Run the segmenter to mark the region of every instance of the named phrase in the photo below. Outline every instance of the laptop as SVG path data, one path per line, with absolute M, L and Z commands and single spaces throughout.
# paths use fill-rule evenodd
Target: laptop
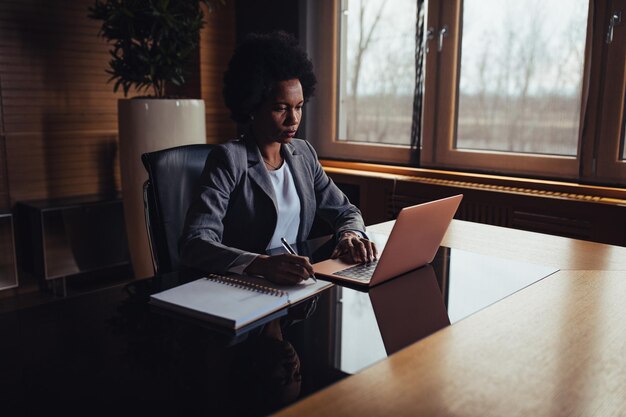
M 425 265 L 433 260 L 448 227 L 463 197 L 460 193 L 454 196 L 409 207 L 402 209 L 399 214 L 384 248 L 377 261 L 360 264 L 349 263 L 344 259 L 329 259 L 313 265 L 315 274 L 332 278 L 334 280 L 345 282 L 360 286 L 374 286 L 402 274 Z

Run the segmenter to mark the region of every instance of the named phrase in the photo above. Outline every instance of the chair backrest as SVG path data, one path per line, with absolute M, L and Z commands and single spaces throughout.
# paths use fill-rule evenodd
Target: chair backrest
M 187 211 L 197 189 L 199 179 L 205 164 L 208 155 L 215 145 L 205 144 L 196 144 L 176 147 L 143 154 L 142 161 L 148 173 L 148 179 L 144 185 L 144 208 L 155 273 L 160 274 L 178 270 L 179 266 L 178 241 L 181 235 Z

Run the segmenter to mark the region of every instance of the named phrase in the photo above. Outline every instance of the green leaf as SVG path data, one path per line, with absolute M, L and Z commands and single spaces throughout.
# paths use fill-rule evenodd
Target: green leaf
M 206 5 L 211 12 L 216 4 L 225 5 L 225 0 L 96 0 L 88 9 L 88 17 L 102 22 L 98 34 L 111 44 L 109 67 L 106 71 L 111 77 L 107 82 L 115 81 L 113 88 L 116 92 L 121 87 L 126 95 L 131 88 L 140 91 L 153 90 L 156 95 L 162 95 L 166 84 L 181 85 L 185 83 L 185 69 L 192 54 L 198 48 L 200 31 L 204 25 L 203 15 L 199 7 L 200 2 Z

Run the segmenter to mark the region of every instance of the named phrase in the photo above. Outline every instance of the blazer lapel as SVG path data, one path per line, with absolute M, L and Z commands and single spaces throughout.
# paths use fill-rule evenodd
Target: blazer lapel
M 309 179 L 305 158 L 292 144 L 283 145 L 285 159 L 290 168 L 294 181 L 295 186 L 301 203 L 300 220 L 300 224 L 298 232 L 298 241 L 304 241 L 307 237 L 308 231 L 313 222 L 316 208 L 315 197 L 312 190 L 312 184 Z
M 262 157 L 258 148 L 252 140 L 247 140 L 246 144 L 248 163 L 248 175 L 265 193 L 269 197 L 273 204 L 275 212 L 278 214 L 276 197 L 274 191 L 271 181 L 262 161 Z

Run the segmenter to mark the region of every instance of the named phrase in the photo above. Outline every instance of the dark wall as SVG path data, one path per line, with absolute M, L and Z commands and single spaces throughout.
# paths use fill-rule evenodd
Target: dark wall
M 269 32 L 277 30 L 282 30 L 292 34 L 298 38 L 299 24 L 299 1 L 295 0 L 236 0 L 236 30 L 237 40 L 240 41 L 246 34 L 254 32 Z

